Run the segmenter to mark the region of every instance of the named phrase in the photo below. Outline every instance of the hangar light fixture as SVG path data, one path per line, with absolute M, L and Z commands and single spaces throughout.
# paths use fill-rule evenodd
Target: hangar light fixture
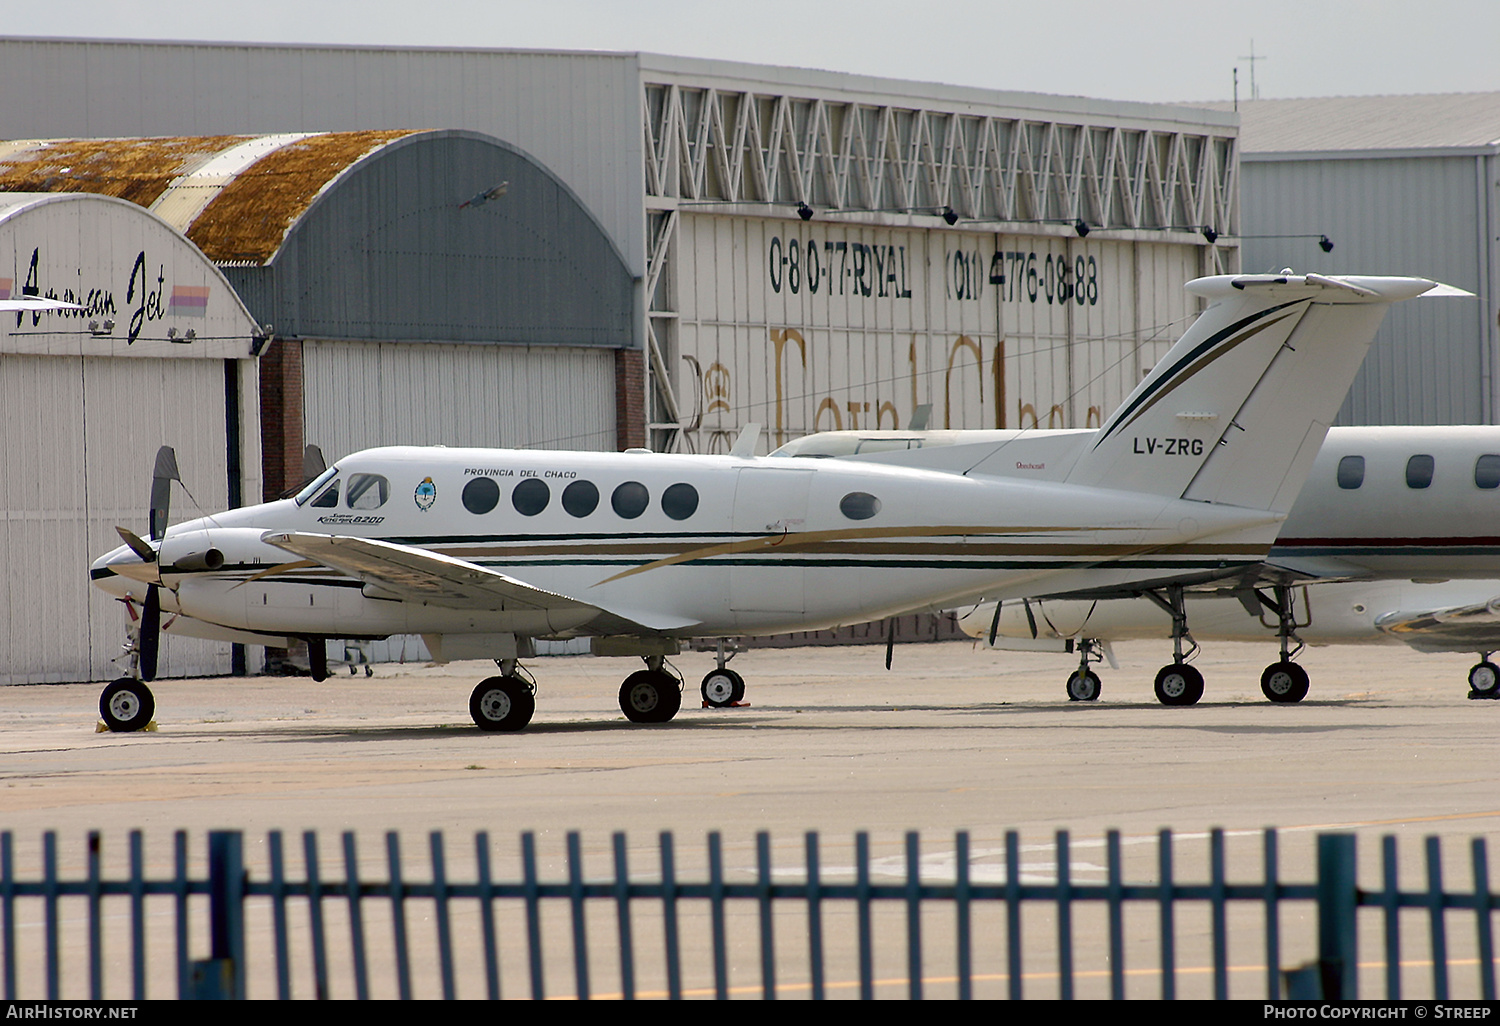
M 810 220 L 814 214 L 813 208 L 803 201 L 799 201 L 796 207 L 796 211 L 801 220 L 806 221 Z
M 1076 233 L 1081 238 L 1087 236 L 1091 230 L 1089 225 L 1082 218 L 1075 220 L 1073 227 Z
M 951 226 L 955 225 L 959 219 L 959 215 L 953 210 L 951 206 L 943 206 L 941 216 L 945 223 Z
M 1317 245 L 1325 253 L 1331 253 L 1335 247 L 1334 242 L 1325 234 L 1269 234 L 1267 235 L 1257 235 L 1241 236 L 1240 239 L 1318 239 Z

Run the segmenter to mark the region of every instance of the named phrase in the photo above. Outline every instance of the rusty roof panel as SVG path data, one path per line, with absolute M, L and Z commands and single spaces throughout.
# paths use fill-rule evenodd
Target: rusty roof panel
M 174 179 L 220 151 L 254 137 L 248 136 L 211 136 L 89 140 L 46 140 L 0 151 L 0 192 L 87 192 L 104 194 L 150 207 Z
M 266 262 L 276 253 L 288 231 L 329 184 L 366 154 L 389 142 L 413 134 L 416 130 L 329 133 L 313 136 L 274 151 L 248 167 L 207 204 L 187 233 L 211 260 L 223 263 Z

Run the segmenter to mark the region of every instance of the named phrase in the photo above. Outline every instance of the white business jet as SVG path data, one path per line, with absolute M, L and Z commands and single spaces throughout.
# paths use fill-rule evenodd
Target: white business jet
M 1294 640 L 1311 644 L 1401 642 L 1423 652 L 1478 652 L 1479 660 L 1467 674 L 1471 698 L 1500 698 L 1500 669 L 1490 658 L 1500 644 L 1500 429 L 1493 426 L 1331 428 L 1309 479 L 1269 553 L 1264 577 L 1326 581 L 1289 598 Z M 1170 609 L 1101 596 L 1045 598 L 1002 606 L 986 602 L 962 617 L 961 626 L 970 636 L 989 638 L 991 646 L 1047 647 L 1050 642 L 1081 654 L 1080 668 L 1067 679 L 1070 699 L 1097 699 L 1100 680 L 1088 667 L 1107 642 L 1159 635 L 1170 623 Z M 1197 640 L 1251 640 L 1287 625 L 1276 614 L 1285 594 L 1273 600 L 1244 582 L 1219 582 L 1191 596 L 1187 611 Z M 1289 660 L 1287 632 L 1282 635 L 1283 659 L 1267 667 L 1260 683 L 1266 697 L 1275 702 L 1299 702 L 1308 692 L 1308 675 Z
M 147 539 L 119 527 L 125 545 L 97 559 L 91 571 L 95 585 L 141 606 L 138 674 L 113 681 L 101 696 L 101 715 L 112 730 L 135 730 L 149 723 L 162 612 L 204 629 L 267 640 L 309 639 L 315 676 L 327 675 L 321 640 L 422 633 L 435 659 L 493 657 L 501 670 L 474 688 L 469 711 L 482 730 L 521 730 L 534 713 L 535 684 L 520 666 L 534 639 L 592 635 L 595 653 L 642 656 L 647 665 L 622 683 L 618 703 L 632 722 L 665 722 L 680 708 L 682 683 L 665 662 L 683 639 L 818 629 L 968 601 L 1232 577 L 1263 562 L 1389 304 L 1443 288 L 1426 279 L 1281 274 L 1205 277 L 1187 286 L 1208 308 L 1101 428 L 1059 460 L 1054 439 L 1017 439 L 890 454 L 865 461 L 754 458 L 744 436 L 729 456 L 400 447 L 375 449 L 344 457 L 294 497 L 167 527 L 167 493 L 177 472 L 168 450 L 158 455 Z M 727 705 L 744 692 L 722 655 L 701 688 L 708 702 Z M 1189 691 L 1195 672 L 1178 653 L 1173 689 Z

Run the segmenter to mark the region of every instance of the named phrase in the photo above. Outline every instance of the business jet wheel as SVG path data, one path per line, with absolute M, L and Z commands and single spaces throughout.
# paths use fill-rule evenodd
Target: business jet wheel
M 133 678 L 122 677 L 109 684 L 101 693 L 99 714 L 111 732 L 131 732 L 140 730 L 150 723 L 154 714 L 154 696 L 146 684 Z
M 1307 672 L 1299 665 L 1290 661 L 1283 661 L 1267 666 L 1261 677 L 1261 687 L 1266 698 L 1275 703 L 1298 703 L 1307 695 L 1309 688 L 1309 678 Z
M 1068 677 L 1066 685 L 1067 694 L 1070 701 L 1081 701 L 1090 702 L 1099 700 L 1102 687 L 1100 678 L 1091 671 L 1075 671 Z
M 640 670 L 625 679 L 619 693 L 619 705 L 628 719 L 637 723 L 662 723 L 671 720 L 681 707 L 681 681 L 664 671 Z
M 1471 668 L 1468 674 L 1468 681 L 1471 687 L 1470 698 L 1500 698 L 1500 667 L 1486 660 L 1482 661 Z
M 733 705 L 743 699 L 745 688 L 743 678 L 736 672 L 727 668 L 719 668 L 709 672 L 702 681 L 701 694 L 704 702 L 710 706 L 721 708 Z
M 1162 704 L 1172 706 L 1186 706 L 1196 704 L 1202 696 L 1204 688 L 1202 674 L 1190 665 L 1173 663 L 1163 667 L 1156 676 L 1154 688 L 1157 699 Z
M 476 686 L 471 695 L 470 710 L 474 722 L 482 731 L 519 731 L 526 727 L 534 714 L 535 700 L 531 686 L 523 679 L 513 676 L 499 676 L 486 679 Z

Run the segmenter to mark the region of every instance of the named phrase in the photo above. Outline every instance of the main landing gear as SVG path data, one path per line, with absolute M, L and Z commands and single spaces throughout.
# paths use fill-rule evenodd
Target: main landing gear
M 717 666 L 703 678 L 700 690 L 705 707 L 720 708 L 735 706 L 741 703 L 745 692 L 745 684 L 743 678 L 735 671 L 727 668 L 727 662 L 737 654 L 737 649 L 726 652 L 726 640 L 721 638 L 718 642 L 716 655 Z
M 646 668 L 629 675 L 622 684 L 619 694 L 619 704 L 627 719 L 637 723 L 664 723 L 670 721 L 681 708 L 683 680 L 669 669 L 662 655 L 645 656 Z
M 1297 623 L 1291 588 L 1282 585 L 1273 587 L 1274 601 L 1267 598 L 1259 589 L 1254 593 L 1260 604 L 1277 616 L 1277 632 L 1281 650 L 1281 659 L 1264 670 L 1261 677 L 1261 688 L 1266 698 L 1275 703 L 1296 703 L 1305 698 L 1309 690 L 1310 681 L 1307 671 L 1293 661 L 1306 645 L 1296 636 L 1295 629 L 1308 623 Z
M 1500 699 L 1500 667 L 1490 660 L 1492 652 L 1479 652 L 1481 661 L 1469 670 L 1468 681 L 1471 689 L 1468 696 L 1471 699 Z
M 496 660 L 502 675 L 488 678 L 478 684 L 470 696 L 470 711 L 474 722 L 483 731 L 519 731 L 529 724 L 535 709 L 535 680 L 521 667 L 516 659 Z
M 1162 705 L 1185 706 L 1196 704 L 1203 696 L 1204 684 L 1202 674 L 1185 661 L 1200 650 L 1188 631 L 1182 587 L 1173 586 L 1166 589 L 1166 596 L 1153 591 L 1146 592 L 1146 596 L 1167 612 L 1172 617 L 1172 634 L 1174 649 L 1173 663 L 1163 667 L 1157 673 L 1154 684 L 1155 695 Z M 1185 653 L 1184 640 L 1190 647 Z

